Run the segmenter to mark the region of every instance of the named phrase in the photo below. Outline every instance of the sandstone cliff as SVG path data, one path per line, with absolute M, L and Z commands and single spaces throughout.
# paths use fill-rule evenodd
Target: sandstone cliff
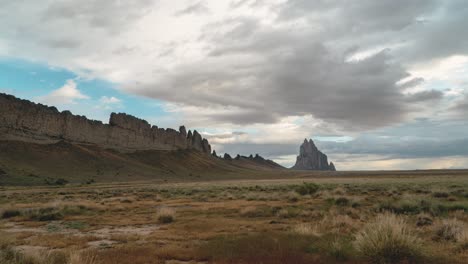
M 303 143 L 300 147 L 300 153 L 296 160 L 296 164 L 291 169 L 304 170 L 326 170 L 335 171 L 335 167 L 332 161 L 329 165 L 327 156 L 318 150 L 311 138 L 308 142 L 306 138 Z
M 171 129 L 165 129 L 152 126 L 144 120 L 122 113 L 112 113 L 108 125 L 98 121 L 90 120 L 83 116 L 74 115 L 68 111 L 59 112 L 55 107 L 50 107 L 40 104 L 36 104 L 26 100 L 22 100 L 10 95 L 0 94 L 0 140 L 12 140 L 48 144 L 55 143 L 61 140 L 66 140 L 71 142 L 95 144 L 105 148 L 128 152 L 139 150 L 165 150 L 194 149 L 211 155 L 211 147 L 208 141 L 201 136 L 197 131 L 187 133 L 186 128 L 182 125 L 178 131 Z

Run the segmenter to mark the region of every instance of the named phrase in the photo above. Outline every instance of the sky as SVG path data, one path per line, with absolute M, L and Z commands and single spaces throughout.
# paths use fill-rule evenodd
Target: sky
M 356 0 L 136 0 L 130 1 L 108 0 L 16 0 L 0 0 L 0 91 L 106 122 L 111 112 L 125 112 L 147 120 L 155 126 L 178 128 L 180 124 L 198 130 L 208 139 L 218 154 L 259 154 L 286 166 L 293 166 L 303 138 L 313 138 L 316 144 L 335 164 L 338 170 L 376 170 L 468 168 L 468 19 L 468 2 L 463 0 Z

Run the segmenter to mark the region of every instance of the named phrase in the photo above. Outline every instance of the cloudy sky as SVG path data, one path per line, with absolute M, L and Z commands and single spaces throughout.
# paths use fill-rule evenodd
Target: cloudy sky
M 106 122 L 110 112 L 128 112 L 161 127 L 177 127 L 182 124 L 199 130 L 208 138 L 218 153 L 244 154 L 257 153 L 288 166 L 293 165 L 299 145 L 304 138 L 312 138 L 340 170 L 368 169 L 468 168 L 468 4 L 466 0 L 362 0 L 358 1 L 344 0 L 135 0 L 131 1 L 109 0 L 0 0 L 0 91 L 50 105 Z

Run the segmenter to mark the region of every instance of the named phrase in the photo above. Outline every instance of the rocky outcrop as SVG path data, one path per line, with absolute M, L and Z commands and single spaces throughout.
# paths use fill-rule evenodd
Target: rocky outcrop
M 333 163 L 328 164 L 328 159 L 325 154 L 318 150 L 311 138 L 308 142 L 306 138 L 303 143 L 300 147 L 300 153 L 296 160 L 296 164 L 291 169 L 304 170 L 322 170 L 335 171 L 335 167 Z
M 263 158 L 263 157 L 258 154 L 257 153 L 254 157 L 252 154 L 248 156 L 243 156 L 239 154 L 237 154 L 235 158 L 233 158 L 227 153 L 225 153 L 223 159 L 227 161 L 241 161 L 239 162 L 246 161 L 251 163 L 249 164 L 254 164 L 266 167 L 281 169 L 284 169 L 284 167 L 271 160 Z
M 230 161 L 232 160 L 232 157 L 227 153 L 225 153 L 223 157 L 223 159 Z
M 211 147 L 208 141 L 201 136 L 197 131 L 187 133 L 186 128 L 182 125 L 178 131 L 171 129 L 165 129 L 150 125 L 147 121 L 122 113 L 112 113 L 109 120 L 109 124 L 104 124 L 99 121 L 90 120 L 83 116 L 74 115 L 68 111 L 59 112 L 55 107 L 50 107 L 40 104 L 36 104 L 26 100 L 22 100 L 10 95 L 0 94 L 0 140 L 13 140 L 48 144 L 55 143 L 61 140 L 66 140 L 71 142 L 96 144 L 105 148 L 114 149 L 121 151 L 152 150 L 165 150 L 194 149 L 211 155 Z

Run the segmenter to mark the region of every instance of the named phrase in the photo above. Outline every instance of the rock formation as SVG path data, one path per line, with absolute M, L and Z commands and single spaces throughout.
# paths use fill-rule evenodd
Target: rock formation
M 248 156 L 243 156 L 239 154 L 238 153 L 234 159 L 227 153 L 225 153 L 223 159 L 227 161 L 241 161 L 239 162 L 246 161 L 251 162 L 251 164 L 255 164 L 272 168 L 283 169 L 284 169 L 284 167 L 271 160 L 263 158 L 263 157 L 258 154 L 257 153 L 254 157 L 252 154 Z
M 308 142 L 306 138 L 303 143 L 300 147 L 300 154 L 301 155 L 297 156 L 296 163 L 291 169 L 304 170 L 324 170 L 335 171 L 335 167 L 332 161 L 329 165 L 327 156 L 318 150 L 311 138 Z
M 112 113 L 108 125 L 98 121 L 90 120 L 83 116 L 74 115 L 68 111 L 59 112 L 55 107 L 50 107 L 40 104 L 36 104 L 26 100 L 22 100 L 10 95 L 0 94 L 0 140 L 12 140 L 48 144 L 55 143 L 62 140 L 78 143 L 86 143 L 95 144 L 105 148 L 128 152 L 140 150 L 165 150 L 194 149 L 211 155 L 211 147 L 208 141 L 201 136 L 197 131 L 187 133 L 186 128 L 182 125 L 178 131 L 171 129 L 165 129 L 150 125 L 147 121 L 122 113 Z

